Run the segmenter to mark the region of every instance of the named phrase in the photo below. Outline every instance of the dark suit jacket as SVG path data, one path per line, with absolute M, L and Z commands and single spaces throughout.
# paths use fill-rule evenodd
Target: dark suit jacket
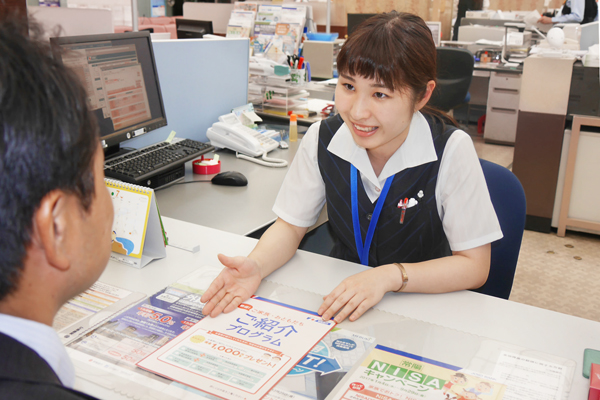
M 20 342 L 10 337 L 0 333 L 0 399 L 22 400 L 39 399 L 58 400 L 95 399 L 95 398 L 74 390 L 64 387 L 55 373 L 45 360 L 34 351 Z

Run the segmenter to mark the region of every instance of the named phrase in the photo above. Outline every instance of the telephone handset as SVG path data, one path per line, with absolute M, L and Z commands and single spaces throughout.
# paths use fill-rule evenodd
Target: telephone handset
M 215 122 L 207 131 L 207 136 L 213 146 L 220 148 L 227 148 L 236 151 L 236 157 L 243 159 L 262 165 L 272 167 L 284 167 L 289 164 L 286 160 L 273 159 L 266 156 L 267 152 L 275 149 L 279 146 L 278 142 L 263 134 L 240 123 L 233 124 L 222 122 Z M 263 155 L 261 159 L 252 158 Z
M 221 148 L 227 148 L 253 157 L 262 155 L 278 147 L 278 142 L 262 134 L 255 130 L 240 124 L 229 124 L 221 122 L 215 122 L 212 127 L 207 130 L 207 136 L 213 146 Z

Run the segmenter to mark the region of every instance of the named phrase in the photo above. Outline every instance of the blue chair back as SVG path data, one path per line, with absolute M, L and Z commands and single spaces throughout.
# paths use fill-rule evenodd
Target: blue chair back
M 480 159 L 481 164 L 492 202 L 498 218 L 504 237 L 492 243 L 490 272 L 485 285 L 473 291 L 501 298 L 508 299 L 512 288 L 525 225 L 526 211 L 526 199 L 522 185 L 514 174 L 506 168 L 491 162 Z

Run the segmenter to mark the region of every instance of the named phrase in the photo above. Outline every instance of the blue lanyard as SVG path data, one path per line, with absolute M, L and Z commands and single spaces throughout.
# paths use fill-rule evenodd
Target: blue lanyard
M 368 266 L 369 258 L 369 250 L 377 223 L 387 195 L 393 179 L 393 176 L 388 177 L 386 181 L 383 189 L 379 197 L 374 211 L 372 215 L 367 233 L 365 242 L 363 247 L 362 237 L 358 211 L 357 178 L 357 170 L 355 166 L 351 164 L 351 191 L 352 213 L 353 226 L 357 251 L 362 265 Z

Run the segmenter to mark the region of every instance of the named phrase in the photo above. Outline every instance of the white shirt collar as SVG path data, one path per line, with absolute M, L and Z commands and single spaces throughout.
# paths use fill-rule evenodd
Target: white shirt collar
M 75 374 L 72 362 L 68 355 L 55 330 L 51 327 L 41 323 L 0 313 L 0 332 L 22 343 L 26 346 L 35 351 L 39 356 L 45 360 L 56 374 L 64 386 L 72 389 L 75 379 Z
M 354 165 L 361 173 L 363 178 L 367 179 L 377 186 L 381 186 L 379 182 L 384 182 L 387 178 L 405 169 L 413 167 L 437 160 L 437 157 L 430 128 L 425 118 L 420 112 L 416 112 L 413 116 L 409 129 L 409 132 L 405 141 L 386 163 L 379 177 L 376 176 L 369 159 L 366 150 L 356 144 L 348 127 L 345 123 L 340 127 L 333 137 L 328 146 L 330 152 Z

